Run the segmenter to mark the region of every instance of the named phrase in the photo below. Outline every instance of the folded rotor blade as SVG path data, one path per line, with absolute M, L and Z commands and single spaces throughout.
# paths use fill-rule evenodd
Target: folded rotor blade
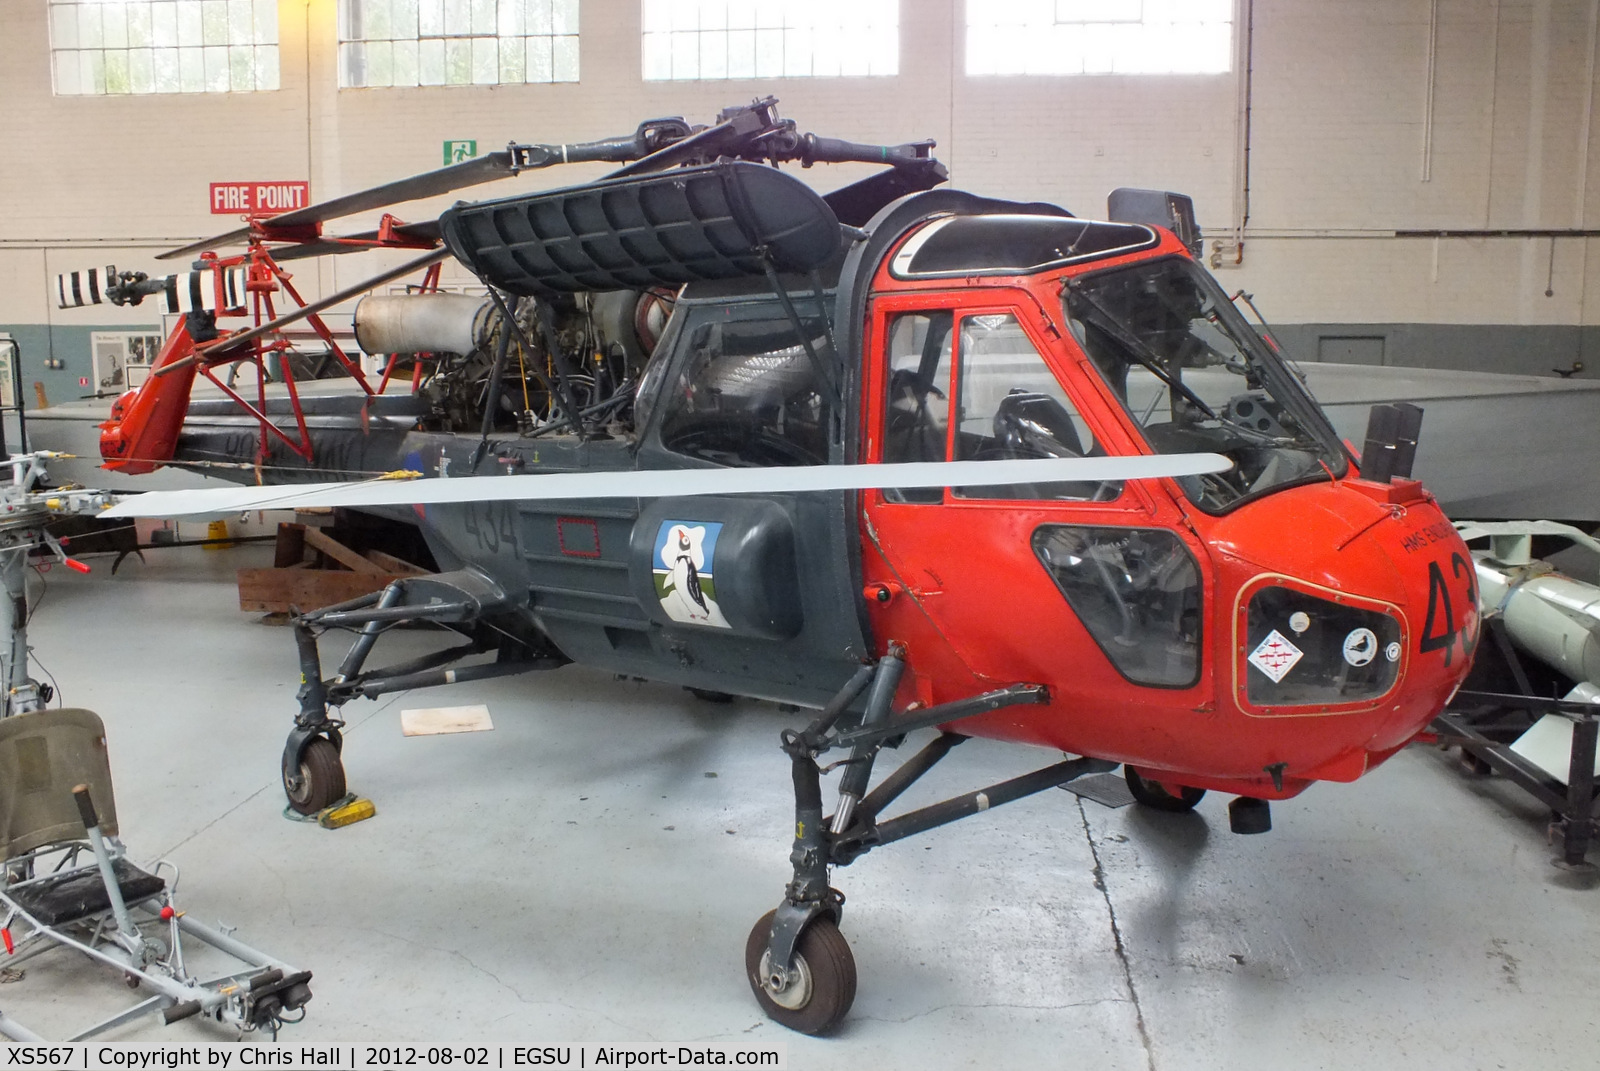
M 698 160 L 711 160 L 722 155 L 739 155 L 756 147 L 759 137 L 785 130 L 772 107 L 777 103 L 773 97 L 763 102 L 737 109 L 714 125 L 689 134 L 606 175 L 605 179 L 616 179 L 638 174 L 657 172 Z
M 818 466 L 773 468 L 707 468 L 483 476 L 161 491 L 126 498 L 103 517 L 161 517 L 324 506 L 352 507 L 566 499 L 647 498 L 709 495 L 794 493 L 814 491 L 1106 481 L 1185 476 L 1226 471 L 1233 463 L 1217 453 L 1173 455 Z
M 498 151 L 411 177 L 353 193 L 272 217 L 263 223 L 270 239 L 271 229 L 300 227 L 414 200 L 426 198 L 511 176 L 516 173 L 511 154 L 506 151 Z M 160 254 L 156 259 L 175 259 L 222 246 L 241 243 L 251 235 L 251 228 L 244 227 Z
M 867 178 L 837 189 L 822 198 L 833 210 L 840 223 L 854 227 L 863 227 L 885 206 L 902 196 L 931 189 L 949 179 L 946 167 L 936 161 L 930 161 L 924 166 L 910 166 L 890 167 Z
M 409 201 L 422 199 L 511 176 L 513 172 L 510 152 L 498 151 L 428 172 L 329 200 L 272 218 L 268 223 L 273 226 L 296 226 L 338 218 Z
M 154 258 L 160 260 L 177 259 L 213 249 L 245 243 L 252 232 L 251 228 L 246 226 L 159 254 Z

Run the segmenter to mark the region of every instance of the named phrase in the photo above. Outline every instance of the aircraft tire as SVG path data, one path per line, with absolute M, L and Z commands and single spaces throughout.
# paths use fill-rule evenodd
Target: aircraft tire
M 826 916 L 815 918 L 802 932 L 794 954 L 802 978 L 782 994 L 773 994 L 763 980 L 770 936 L 775 911 L 769 911 L 758 920 L 748 938 L 745 952 L 746 974 L 757 1000 L 766 1014 L 781 1025 L 807 1036 L 828 1033 L 842 1021 L 853 1003 L 857 984 L 856 964 L 847 942 L 832 919 Z
M 298 773 L 298 784 L 293 784 L 285 777 L 284 788 L 291 808 L 298 813 L 306 815 L 315 814 L 346 795 L 346 778 L 337 746 L 326 737 L 318 736 L 309 741 L 301 756 Z
M 1186 813 L 1192 810 L 1205 796 L 1207 790 L 1167 783 L 1141 776 L 1133 766 L 1124 764 L 1124 773 L 1130 792 L 1138 803 L 1152 809 L 1173 813 Z M 1169 789 L 1178 789 L 1178 794 L 1174 795 Z

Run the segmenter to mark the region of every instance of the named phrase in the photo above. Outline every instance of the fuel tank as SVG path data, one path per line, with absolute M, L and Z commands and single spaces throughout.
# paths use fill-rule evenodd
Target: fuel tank
M 1501 569 L 1481 560 L 1477 564 L 1486 604 L 1500 605 L 1507 628 L 1515 643 L 1575 680 L 1600 683 L 1600 588 L 1559 574 L 1537 576 L 1518 582 Z
M 1537 522 L 1480 523 L 1463 526 L 1461 534 L 1466 539 L 1490 538 L 1490 548 L 1473 554 L 1480 590 L 1480 604 L 1488 613 L 1499 613 L 1511 640 L 1521 649 L 1577 681 L 1600 685 L 1600 587 L 1557 571 L 1553 565 L 1532 558 L 1532 538 L 1538 536 L 1565 538 L 1599 556 L 1600 542 L 1569 525 Z
M 633 529 L 629 565 L 630 583 L 641 606 L 661 626 L 688 625 L 729 629 L 733 634 L 771 640 L 788 640 L 799 634 L 804 623 L 796 560 L 794 531 L 789 513 L 772 500 L 701 497 L 691 502 L 676 499 L 656 500 L 645 507 Z

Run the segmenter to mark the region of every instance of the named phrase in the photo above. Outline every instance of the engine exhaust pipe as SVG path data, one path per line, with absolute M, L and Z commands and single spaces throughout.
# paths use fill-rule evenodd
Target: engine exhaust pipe
M 492 302 L 484 297 L 443 293 L 401 295 L 369 295 L 357 303 L 352 318 L 358 345 L 366 354 L 450 353 L 464 355 L 483 347 L 494 312 Z

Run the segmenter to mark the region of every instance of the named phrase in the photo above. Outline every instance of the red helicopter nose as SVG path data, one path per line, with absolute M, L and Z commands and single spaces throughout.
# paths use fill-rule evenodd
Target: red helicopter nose
M 1386 484 L 1344 480 L 1284 490 L 1217 519 L 1195 518 L 1215 563 L 1217 608 L 1228 611 L 1212 639 L 1218 707 L 1239 727 L 1234 764 L 1250 784 L 1194 778 L 1194 784 L 1271 798 L 1293 795 L 1315 780 L 1352 781 L 1402 747 L 1430 722 L 1460 685 L 1470 666 L 1479 624 L 1473 563 L 1465 545 L 1429 495 L 1414 480 Z

